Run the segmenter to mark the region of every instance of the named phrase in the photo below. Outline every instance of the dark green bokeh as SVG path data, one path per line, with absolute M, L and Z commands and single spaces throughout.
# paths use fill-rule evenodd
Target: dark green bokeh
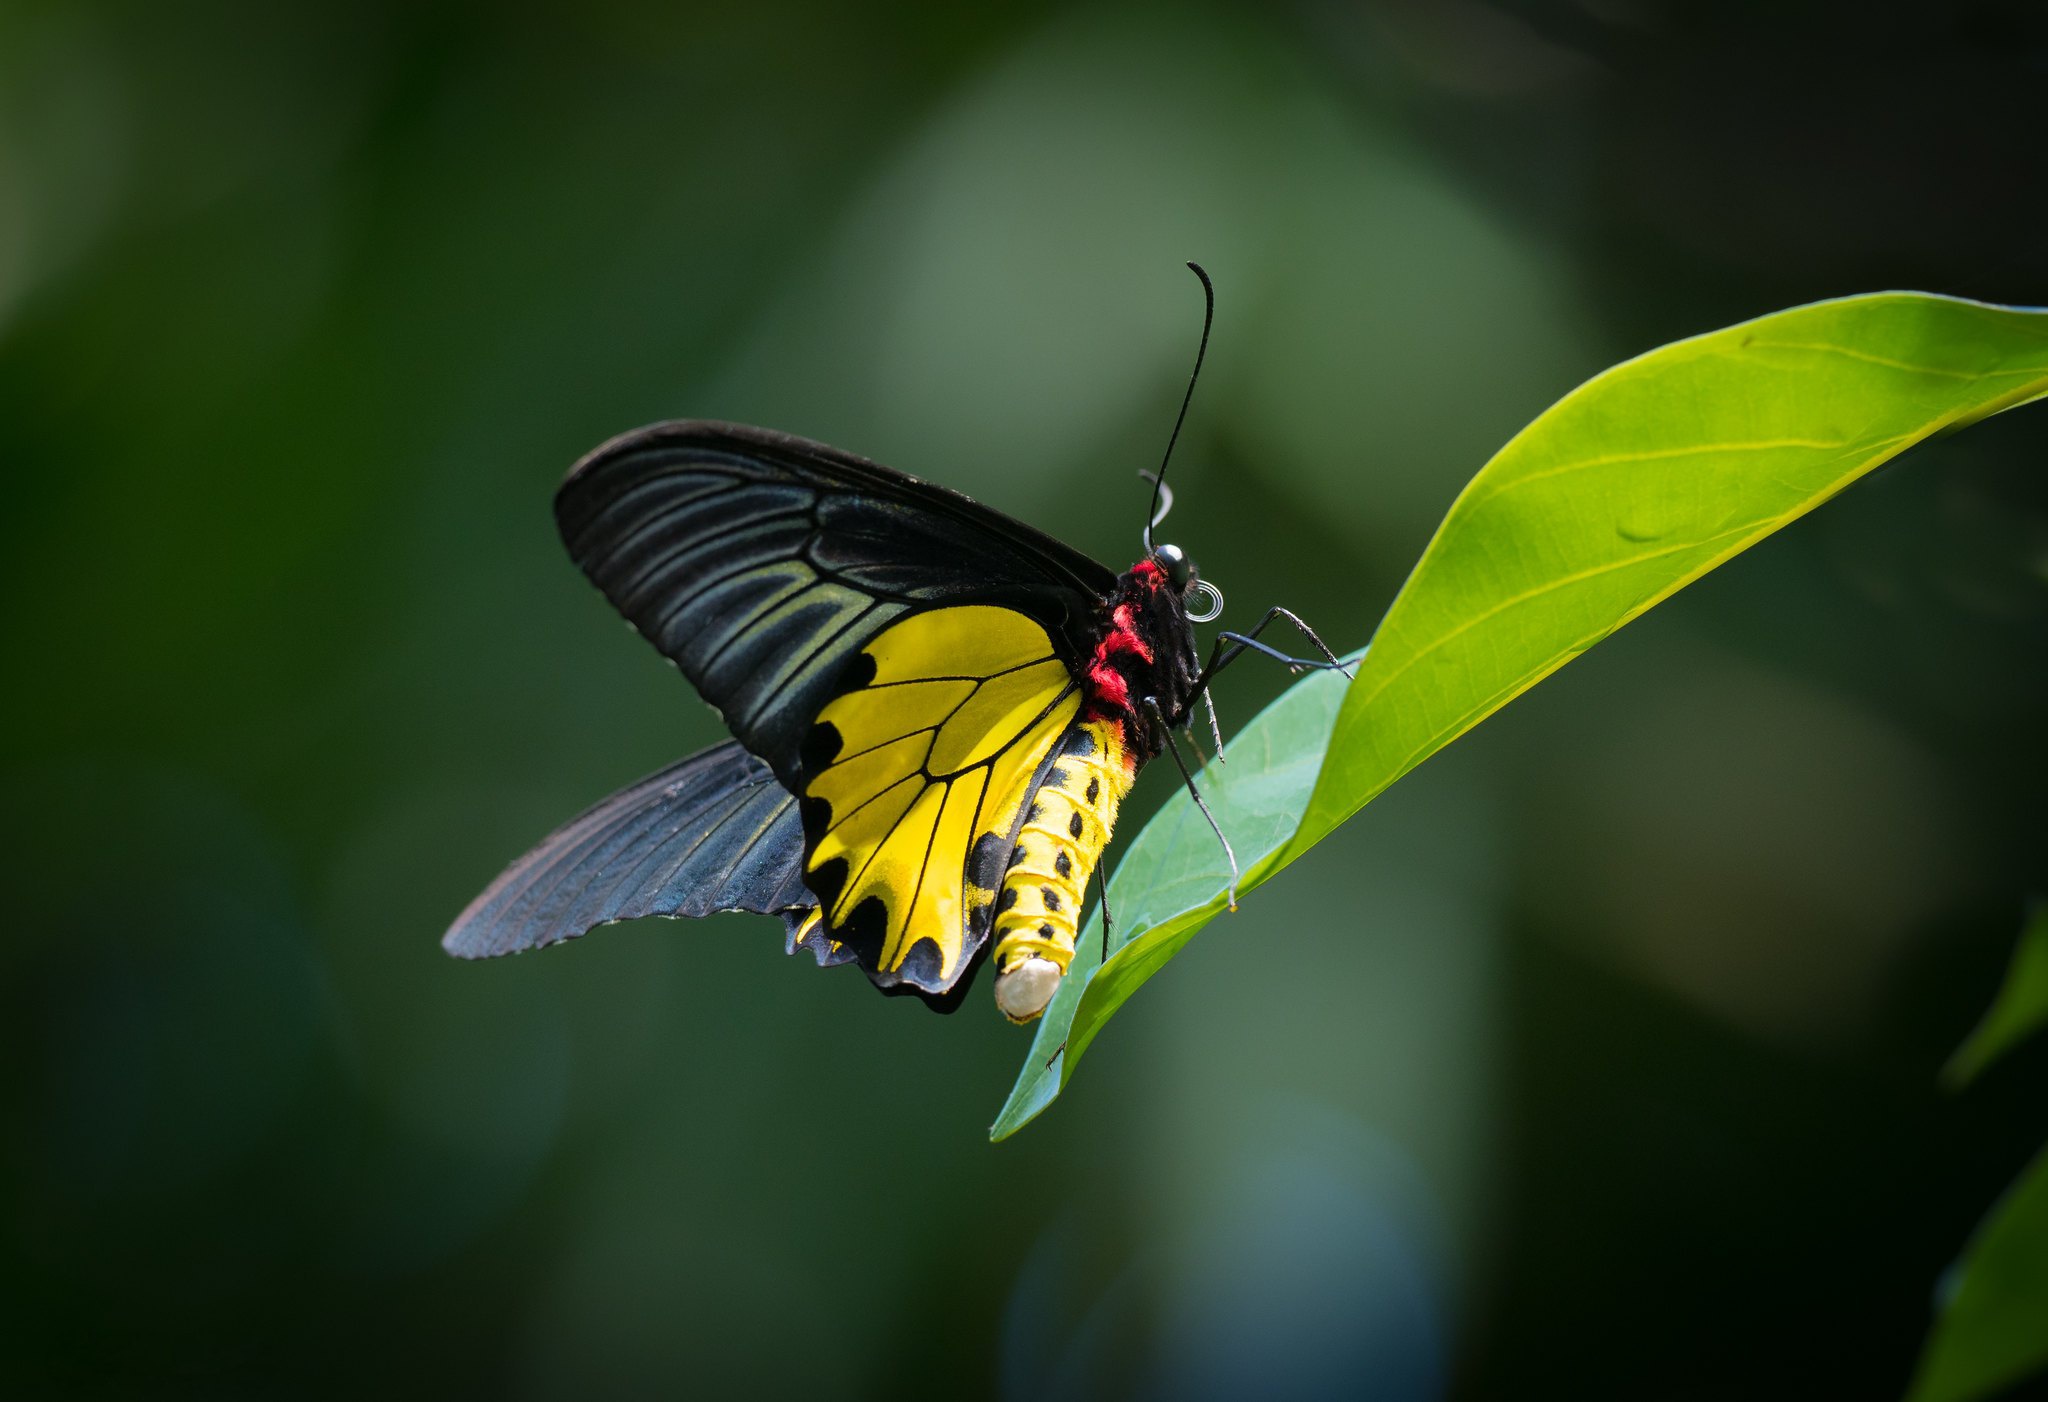
M 0 1385 L 13 1394 L 131 1392 L 1386 1397 L 1886 1397 L 1904 1388 L 1941 1269 L 2039 1141 L 2037 1046 L 1946 1098 L 1934 1077 L 1995 990 L 2027 892 L 2041 889 L 2048 624 L 2048 420 L 2030 409 L 1925 448 L 1661 608 L 1422 769 L 1224 923 L 1116 1021 L 1071 1097 L 1009 1144 L 982 1141 L 1025 1044 L 978 995 L 950 1021 L 783 958 L 770 922 L 632 925 L 532 958 L 464 967 L 438 953 L 440 928 L 506 859 L 591 798 L 718 735 L 715 720 L 577 576 L 554 539 L 547 493 L 569 460 L 610 433 L 667 415 L 727 416 L 811 434 L 966 490 L 1125 564 L 1198 323 L 1190 256 L 1218 279 L 1218 338 L 1179 461 L 1173 532 L 1243 612 L 1283 600 L 1356 647 L 1463 479 L 1543 405 L 1616 357 L 1793 302 L 1886 285 L 2048 303 L 2038 105 L 2048 32 L 2026 6 L 1955 5 L 1889 24 L 1647 4 L 890 8 L 16 4 L 0 10 L 0 554 L 11 666 L 0 733 L 0 1003 L 16 1065 L 0 1091 L 6 1191 Z M 1227 724 L 1280 687 L 1248 663 L 1220 689 Z M 1125 822 L 1139 823 L 1169 781 L 1152 774 Z

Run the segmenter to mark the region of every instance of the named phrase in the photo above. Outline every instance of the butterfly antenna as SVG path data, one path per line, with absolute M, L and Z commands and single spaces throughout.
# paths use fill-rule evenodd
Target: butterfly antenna
M 1172 497 L 1164 482 L 1166 468 L 1184 422 L 1204 359 L 1213 319 L 1215 297 L 1211 278 L 1199 264 L 1190 261 L 1187 266 L 1201 281 L 1205 295 L 1205 318 L 1196 360 L 1180 409 L 1158 472 L 1149 475 L 1155 488 L 1143 535 L 1144 546 L 1148 557 L 1153 551 L 1152 529 L 1163 519 L 1166 509 L 1170 509 Z M 1162 493 L 1165 497 L 1165 504 L 1162 508 Z
M 1185 786 L 1194 804 L 1208 823 L 1223 848 L 1231 873 L 1226 892 L 1228 908 L 1232 911 L 1236 910 L 1241 871 L 1232 846 L 1196 785 L 1192 774 L 1174 739 L 1173 728 L 1156 698 L 1147 697 L 1143 709 L 1164 742 L 1164 747 L 1181 773 Z
M 1172 488 L 1164 485 L 1160 474 L 1148 469 L 1142 469 L 1138 472 L 1142 479 L 1155 484 L 1155 507 L 1149 519 L 1149 529 L 1156 529 L 1168 516 L 1173 506 L 1174 496 Z M 1150 549 L 1148 533 L 1148 550 Z

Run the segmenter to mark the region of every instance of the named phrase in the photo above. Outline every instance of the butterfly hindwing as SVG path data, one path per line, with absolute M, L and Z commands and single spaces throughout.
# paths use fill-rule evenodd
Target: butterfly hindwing
M 699 916 L 726 910 L 785 915 L 793 935 L 816 902 L 802 881 L 803 833 L 796 802 L 764 764 L 734 742 L 725 742 L 687 758 L 615 793 L 564 825 L 504 871 L 455 921 L 442 942 L 452 955 L 475 958 L 518 952 L 573 938 L 600 924 L 646 915 Z
M 988 605 L 960 605 L 908 614 L 875 636 L 846 667 L 830 700 L 819 709 L 802 748 L 806 878 L 834 939 L 851 949 L 876 982 L 942 995 L 968 970 L 988 935 L 995 897 L 1031 792 L 1081 709 L 1079 685 L 1043 626 L 1023 613 Z

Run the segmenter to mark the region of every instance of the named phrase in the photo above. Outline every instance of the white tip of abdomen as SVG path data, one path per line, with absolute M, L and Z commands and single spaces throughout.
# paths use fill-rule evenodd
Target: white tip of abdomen
M 999 1010 L 1014 1023 L 1027 1023 L 1039 1017 L 1054 996 L 1063 975 L 1061 967 L 1045 957 L 1031 956 L 999 974 L 995 983 L 995 997 Z

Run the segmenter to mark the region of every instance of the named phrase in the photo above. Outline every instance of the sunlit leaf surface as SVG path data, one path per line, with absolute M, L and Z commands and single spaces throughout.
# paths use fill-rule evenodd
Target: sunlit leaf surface
M 1409 770 L 1527 688 L 1694 579 L 1819 504 L 1914 443 L 2048 393 L 2048 313 L 1911 293 L 1882 293 L 1800 307 L 1661 348 L 1602 373 L 1554 405 L 1508 443 L 1463 490 L 1386 617 L 1349 688 L 1324 677 L 1304 681 L 1249 728 L 1211 784 L 1246 871 L 1239 894 L 1250 892 Z M 1224 906 L 1225 868 L 1184 794 L 1169 802 L 1131 845 L 1111 883 L 1112 956 L 1098 971 L 1085 951 L 1042 1023 L 1022 1075 L 991 1131 L 997 1139 L 1015 1131 L 1056 1097 L 1105 1020 Z

